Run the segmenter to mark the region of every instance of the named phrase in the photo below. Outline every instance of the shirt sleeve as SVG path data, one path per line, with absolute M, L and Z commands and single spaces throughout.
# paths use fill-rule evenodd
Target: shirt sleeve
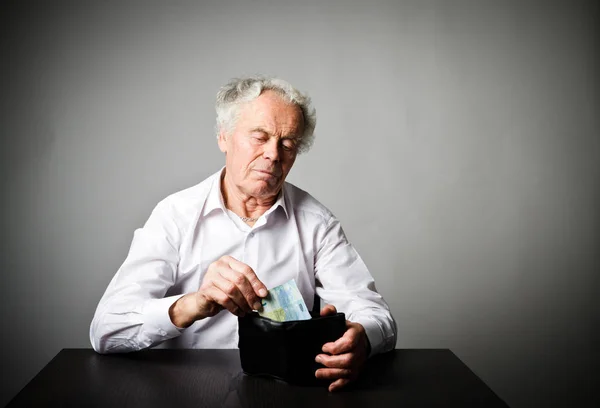
M 90 327 L 90 340 L 94 350 L 100 353 L 127 352 L 151 347 L 171 338 L 179 336 L 182 330 L 171 322 L 168 312 L 170 307 L 181 295 L 164 297 L 168 289 L 174 285 L 179 257 L 180 231 L 173 218 L 168 200 L 163 200 L 156 206 L 144 227 L 135 231 L 130 250 L 126 259 L 113 278 L 100 301 Z
M 318 282 L 316 292 L 324 302 L 334 305 L 338 311 L 345 313 L 348 320 L 359 323 L 364 327 L 371 346 L 371 355 L 391 350 L 395 347 L 397 334 L 397 326 L 383 297 L 377 292 L 373 277 L 355 249 L 348 241 L 339 222 L 335 217 L 331 217 L 322 230 L 317 235 L 318 248 L 315 257 L 315 277 Z

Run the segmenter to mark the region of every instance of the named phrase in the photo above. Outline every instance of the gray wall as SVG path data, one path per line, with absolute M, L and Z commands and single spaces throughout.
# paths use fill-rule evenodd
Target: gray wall
M 127 253 L 134 229 L 142 225 L 155 204 L 168 194 L 201 181 L 224 163 L 213 136 L 215 92 L 230 77 L 257 72 L 279 75 L 311 94 L 319 114 L 315 148 L 299 158 L 289 178 L 332 209 L 370 268 L 399 325 L 398 348 L 449 348 L 513 407 L 563 406 L 573 398 L 581 404 L 591 399 L 592 366 L 598 368 L 599 280 L 600 141 L 598 129 L 598 9 L 592 1 L 536 2 L 510 1 L 254 1 L 186 2 L 43 2 L 0 5 L 0 108 L 2 204 L 1 308 L 2 391 L 0 403 L 5 403 L 63 347 L 89 347 L 88 328 L 98 300 Z

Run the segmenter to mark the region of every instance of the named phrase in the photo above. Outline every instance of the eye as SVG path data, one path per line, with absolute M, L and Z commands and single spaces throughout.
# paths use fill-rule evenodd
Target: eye
M 261 144 L 265 142 L 266 142 L 267 139 L 268 138 L 263 135 L 253 135 L 252 138 L 256 143 L 260 143 Z
M 284 150 L 288 151 L 292 151 L 296 149 L 296 141 L 293 139 L 283 139 L 282 142 L 282 146 Z

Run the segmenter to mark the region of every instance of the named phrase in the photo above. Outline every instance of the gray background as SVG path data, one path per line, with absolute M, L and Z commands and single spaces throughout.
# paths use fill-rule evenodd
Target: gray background
M 225 163 L 214 138 L 214 97 L 218 87 L 236 75 L 258 73 L 279 75 L 311 94 L 319 114 L 314 149 L 298 159 L 289 180 L 312 193 L 335 213 L 370 268 L 399 325 L 398 348 L 450 348 L 512 407 L 563 406 L 572 399 L 582 406 L 592 401 L 591 386 L 598 378 L 598 289 L 600 265 L 600 141 L 598 129 L 598 8 L 593 2 L 451 1 L 269 1 L 205 2 L 24 2 L 0 5 L 0 108 L 2 204 L 1 308 L 2 391 L 0 403 L 5 403 L 63 347 L 90 347 L 87 330 L 98 301 L 128 251 L 134 229 L 142 225 L 160 198 L 201 181 Z

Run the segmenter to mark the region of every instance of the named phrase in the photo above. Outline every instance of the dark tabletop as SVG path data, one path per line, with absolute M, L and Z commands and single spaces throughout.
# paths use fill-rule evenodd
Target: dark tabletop
M 50 406 L 162 407 L 313 407 L 431 407 L 450 406 L 473 407 L 507 407 L 505 403 L 450 351 L 445 349 L 424 349 L 397 350 L 371 358 L 358 380 L 350 389 L 330 394 L 326 388 L 295 386 L 276 380 L 245 375 L 241 370 L 238 350 L 147 350 L 134 353 L 114 355 L 100 355 L 89 349 L 64 349 L 9 403 L 8 407 Z

